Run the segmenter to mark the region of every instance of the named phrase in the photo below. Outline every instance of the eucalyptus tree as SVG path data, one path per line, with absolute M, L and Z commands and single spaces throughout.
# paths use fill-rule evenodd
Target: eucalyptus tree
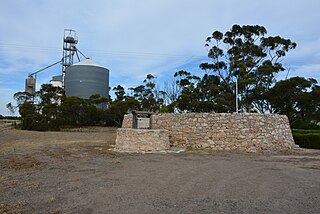
M 320 87 L 315 79 L 310 78 L 306 79 L 302 77 L 292 77 L 292 78 L 285 80 L 278 81 L 273 88 L 269 91 L 268 98 L 271 104 L 273 112 L 276 113 L 287 115 L 289 119 L 291 125 L 296 128 L 305 128 L 309 125 L 313 123 L 318 123 L 320 120 Z
M 244 111 L 250 111 L 254 108 L 260 112 L 265 112 L 269 110 L 270 105 L 263 95 L 274 85 L 276 74 L 286 69 L 282 65 L 281 61 L 286 55 L 288 51 L 295 48 L 297 44 L 288 39 L 277 36 L 266 36 L 267 32 L 265 27 L 257 25 L 254 26 L 250 25 L 233 25 L 231 29 L 224 33 L 219 31 L 215 31 L 207 38 L 205 46 L 209 48 L 208 55 L 211 61 L 200 64 L 200 68 L 207 72 L 211 72 L 219 77 L 221 83 L 220 86 L 224 89 L 224 93 L 220 95 L 229 97 L 234 94 L 235 88 L 235 81 L 238 79 L 241 102 L 240 108 Z M 221 99 L 221 102 L 227 102 L 229 99 Z
M 156 112 L 160 110 L 164 103 L 165 93 L 164 91 L 157 90 L 156 77 L 151 74 L 147 74 L 146 78 L 143 82 L 143 84 L 133 88 L 129 88 L 133 93 L 133 97 L 138 101 L 139 105 L 140 105 L 139 110 L 151 111 Z

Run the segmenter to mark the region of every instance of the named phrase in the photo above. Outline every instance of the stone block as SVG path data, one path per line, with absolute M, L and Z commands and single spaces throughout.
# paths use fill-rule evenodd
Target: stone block
M 139 129 L 123 128 L 119 128 L 117 131 L 116 141 L 115 148 L 122 151 L 133 152 L 144 152 L 161 151 L 170 149 L 169 138 L 169 131 L 162 129 Z

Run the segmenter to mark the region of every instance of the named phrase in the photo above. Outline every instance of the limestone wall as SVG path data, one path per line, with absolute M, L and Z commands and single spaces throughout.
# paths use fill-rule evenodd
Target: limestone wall
M 279 151 L 291 149 L 295 146 L 287 117 L 283 115 L 271 114 L 264 114 L 246 113 L 240 114 L 218 113 L 214 114 L 208 113 L 185 113 L 181 114 L 175 113 L 167 113 L 163 114 L 156 114 L 152 115 L 152 129 L 165 129 L 169 131 L 170 146 L 200 148 L 207 148 L 220 151 L 226 150 L 254 152 L 259 151 Z M 126 115 L 123 122 L 123 128 L 131 128 L 132 115 Z
M 163 129 L 159 130 L 160 129 L 137 129 L 125 128 L 121 128 L 117 130 L 117 134 L 115 148 L 122 151 L 133 152 L 159 151 L 168 150 L 170 147 L 169 139 L 168 135 L 168 131 Z

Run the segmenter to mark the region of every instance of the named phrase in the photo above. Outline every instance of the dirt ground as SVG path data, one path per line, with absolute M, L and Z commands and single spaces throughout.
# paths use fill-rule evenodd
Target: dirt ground
M 320 152 L 316 150 L 297 150 L 287 153 L 249 154 L 196 152 L 192 151 L 180 153 L 160 154 L 133 154 L 117 153 L 109 150 L 115 140 L 115 128 L 95 128 L 57 132 L 36 132 L 16 130 L 3 125 L 0 130 L 0 213 L 50 213 L 54 214 L 63 213 L 320 213 Z

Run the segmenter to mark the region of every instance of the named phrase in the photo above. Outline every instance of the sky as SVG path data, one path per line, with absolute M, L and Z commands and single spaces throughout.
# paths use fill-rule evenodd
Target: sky
M 2 0 L 0 10 L 0 115 L 11 115 L 5 105 L 10 102 L 15 105 L 13 94 L 19 91 L 24 91 L 24 84 L 28 74 L 36 71 L 62 59 L 62 41 L 64 29 L 75 29 L 79 40 L 77 47 L 87 56 L 99 64 L 104 66 L 110 70 L 110 87 L 121 85 L 126 88 L 139 86 L 145 78 L 150 73 L 157 77 L 157 82 L 162 83 L 170 80 L 175 72 L 182 69 L 201 75 L 199 64 L 208 61 L 205 40 L 213 32 L 217 30 L 224 32 L 230 29 L 234 24 L 245 25 L 262 25 L 267 29 L 269 37 L 279 35 L 284 38 L 288 38 L 297 43 L 297 48 L 289 52 L 283 63 L 289 70 L 289 76 L 302 76 L 308 78 L 314 78 L 320 83 L 320 30 L 319 26 L 320 18 L 320 0 L 293 1 L 289 0 L 270 0 L 266 1 L 248 0 L 160 0 L 92 0 L 88 1 L 80 0 Z M 61 66 L 58 65 L 37 74 L 37 91 L 42 83 L 49 83 L 53 75 L 61 75 Z M 277 78 L 282 79 L 286 74 L 282 74 Z

